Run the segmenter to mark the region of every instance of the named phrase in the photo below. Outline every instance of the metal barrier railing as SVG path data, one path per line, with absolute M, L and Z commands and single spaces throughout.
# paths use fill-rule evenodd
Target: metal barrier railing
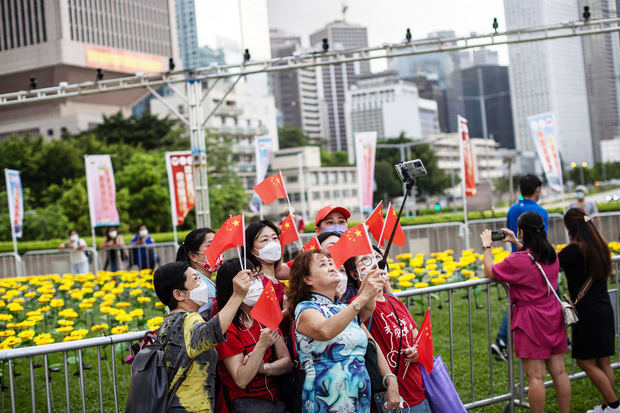
M 106 392 L 112 391 L 115 412 L 119 413 L 119 397 L 117 373 L 117 345 L 142 340 L 145 331 L 109 336 L 99 337 L 63 343 L 57 343 L 35 347 L 29 347 L 0 351 L 0 363 L 8 362 L 9 391 L 10 395 L 11 412 L 16 412 L 17 399 L 15 365 L 18 359 L 28 359 L 29 375 L 29 392 L 23 387 L 20 395 L 29 395 L 32 412 L 43 411 L 42 406 L 37 405 L 37 390 L 45 386 L 45 410 L 49 412 L 63 410 L 67 412 L 71 411 L 71 401 L 75 388 L 69 384 L 76 379 L 71 379 L 70 364 L 78 364 L 78 370 L 72 375 L 78 377 L 79 399 L 83 412 L 92 411 L 94 406 L 88 405 L 87 400 L 88 395 L 85 385 L 85 371 L 84 355 L 85 349 L 95 347 L 97 360 L 98 406 L 100 412 L 107 412 L 112 410 L 104 404 L 104 399 L 111 395 Z M 61 394 L 52 390 L 52 376 L 57 368 L 52 369 L 49 358 L 53 355 L 62 354 L 62 365 L 64 369 L 64 409 L 54 406 L 55 396 Z M 102 359 L 106 361 L 109 368 L 111 358 L 111 375 L 112 389 L 103 389 Z M 35 377 L 35 369 L 42 366 L 35 362 L 35 358 L 43 356 L 43 364 L 44 372 L 39 377 Z M 77 357 L 68 356 L 71 351 L 77 351 Z M 18 411 L 23 411 L 27 407 L 21 404 Z M 110 358 L 108 358 L 106 348 L 110 349 Z M 129 382 L 130 375 L 122 379 Z M 129 351 L 130 345 L 127 345 L 127 353 Z
M 145 245 L 127 245 L 116 247 L 102 249 L 98 251 L 98 268 L 109 271 L 112 270 L 112 262 L 116 262 L 116 270 L 144 269 L 149 268 L 153 269 L 159 265 L 170 262 L 175 261 L 178 245 L 174 242 L 164 242 Z
M 7 253 L 0 253 L 0 278 L 19 276 L 23 275 L 23 270 L 21 257 L 17 254 L 13 252 L 9 252 Z
M 507 295 L 508 291 L 506 286 L 488 279 L 479 279 L 479 280 L 460 282 L 394 293 L 400 298 L 407 300 L 407 306 L 411 309 L 411 299 L 419 296 L 426 297 L 426 306 L 431 307 L 432 299 L 439 300 L 439 304 L 432 309 L 433 315 L 437 315 L 437 311 L 443 306 L 441 296 L 441 292 L 447 292 L 448 314 L 448 324 L 449 362 L 450 376 L 455 382 L 455 372 L 454 320 L 453 305 L 455 292 L 467 291 L 467 295 L 462 298 L 467 298 L 467 325 L 461 327 L 466 328 L 468 336 L 468 346 L 467 350 L 469 361 L 469 366 L 458 366 L 461 371 L 460 377 L 464 377 L 463 373 L 467 372 L 469 377 L 470 401 L 466 402 L 463 392 L 459 393 L 467 409 L 481 407 L 505 401 L 509 403 L 509 411 L 514 412 L 513 394 L 514 384 L 514 370 L 512 356 L 508 357 L 507 379 L 506 393 L 496 394 L 495 387 L 496 380 L 493 366 L 494 358 L 490 349 L 494 339 L 494 333 L 491 320 L 493 315 L 491 297 L 491 286 L 503 286 Z M 486 313 L 487 344 L 484 349 L 474 348 L 473 337 L 475 323 L 472 314 L 472 303 L 478 309 L 477 302 L 473 296 L 476 289 L 479 294 L 480 289 L 487 292 Z M 475 380 L 475 360 L 488 359 L 488 372 L 489 394 L 477 399 L 476 394 L 476 384 L 481 382 Z M 440 337 L 445 334 L 446 329 L 438 327 L 438 318 L 433 319 L 433 340 L 442 341 Z M 506 306 L 502 311 L 507 311 L 509 326 L 511 321 L 510 302 L 506 299 Z M 512 355 L 512 338 L 510 333 L 508 339 L 507 353 Z
M 72 262 L 79 261 L 81 253 L 88 261 L 88 271 L 97 272 L 96 263 L 97 253 L 95 249 L 89 247 L 82 250 L 62 250 L 56 249 L 27 251 L 22 257 L 24 274 L 47 274 L 54 273 L 63 274 L 72 272 Z

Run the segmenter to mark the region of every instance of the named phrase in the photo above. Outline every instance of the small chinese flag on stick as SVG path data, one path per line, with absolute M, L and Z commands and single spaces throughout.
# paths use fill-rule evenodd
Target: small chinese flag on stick
M 401 247 L 404 247 L 406 242 L 406 238 L 401 226 L 398 220 L 398 216 L 390 202 L 386 217 L 383 232 L 380 243 L 382 247 L 385 241 L 389 241 L 393 230 L 396 225 L 396 229 L 393 241 L 393 243 Z
M 300 240 L 295 223 L 292 215 L 289 215 L 282 223 L 280 237 L 280 242 L 282 247 L 283 247 L 289 244 Z
M 256 321 L 273 331 L 277 331 L 279 325 L 283 318 L 283 316 L 272 282 L 269 280 L 265 286 L 261 295 L 252 309 L 249 314 Z
M 304 251 L 317 250 L 321 250 L 321 247 L 316 236 L 314 236 L 309 242 L 304 245 L 303 249 Z
M 244 231 L 244 217 L 241 213 L 240 215 L 234 216 L 225 221 L 224 223 L 216 233 L 210 245 L 204 252 L 208 263 L 211 268 L 215 268 L 218 259 L 224 251 L 240 246 L 244 246 L 245 242 Z
M 263 202 L 263 203 L 267 205 L 277 199 L 284 198 L 288 198 L 284 185 L 281 174 L 279 173 L 266 178 L 262 182 L 254 186 L 253 185 L 253 189 Z
M 381 233 L 383 229 L 384 222 L 383 218 L 382 203 L 379 203 L 375 209 L 371 214 L 366 220 L 365 223 L 367 226 L 369 231 L 378 242 L 382 241 L 381 240 Z
M 418 360 L 424 367 L 427 373 L 430 373 L 433 369 L 433 348 L 432 331 L 430 315 L 430 307 L 429 307 L 421 324 L 416 342 L 417 344 L 417 351 L 419 356 Z
M 361 255 L 368 255 L 373 253 L 369 237 L 364 224 L 359 224 L 346 230 L 337 242 L 328 249 L 329 252 L 334 261 L 335 267 L 340 268 L 344 263 L 349 258 Z

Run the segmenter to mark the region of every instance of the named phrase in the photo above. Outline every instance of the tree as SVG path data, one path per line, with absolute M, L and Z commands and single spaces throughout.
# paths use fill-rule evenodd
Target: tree
M 308 136 L 303 133 L 302 129 L 290 125 L 286 125 L 278 129 L 279 143 L 279 148 L 282 149 L 312 145 L 313 146 L 319 146 L 325 143 L 323 139 L 317 138 L 312 138 Z
M 398 148 L 377 148 L 375 167 L 375 178 L 378 190 L 375 193 L 375 200 L 377 201 L 386 197 L 394 197 L 402 195 L 402 185 L 393 167 L 394 164 L 401 161 L 400 152 Z M 438 167 L 437 156 L 429 144 L 421 144 L 411 147 L 411 155 L 412 159 L 421 159 L 425 165 L 428 175 L 421 178 L 416 181 L 416 185 L 417 191 L 421 194 L 432 195 L 441 194 L 446 189 L 450 187 L 450 176 Z M 379 140 L 378 143 L 392 144 L 401 143 L 408 143 L 413 141 L 402 134 L 398 137 Z
M 347 152 L 341 151 L 330 152 L 325 150 L 321 150 L 320 154 L 321 160 L 321 166 L 350 166 Z

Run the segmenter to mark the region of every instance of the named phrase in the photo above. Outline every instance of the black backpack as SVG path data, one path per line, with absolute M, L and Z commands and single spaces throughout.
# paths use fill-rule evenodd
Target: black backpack
M 143 347 L 139 350 L 132 362 L 131 373 L 131 383 L 125 411 L 127 413 L 166 413 L 169 409 L 179 386 L 185 379 L 193 360 L 189 358 L 184 348 L 180 351 L 173 371 L 177 372 L 181 362 L 188 362 L 182 376 L 168 392 L 169 380 L 165 361 L 164 350 L 168 340 L 164 343 L 150 331 L 145 334 Z

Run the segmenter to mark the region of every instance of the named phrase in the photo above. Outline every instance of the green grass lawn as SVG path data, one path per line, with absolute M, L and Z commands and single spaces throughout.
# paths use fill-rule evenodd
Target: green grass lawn
M 454 370 L 455 384 L 463 401 L 467 403 L 472 401 L 472 390 L 475 400 L 491 397 L 491 370 L 493 375 L 493 390 L 495 395 L 505 394 L 508 388 L 507 363 L 492 360 L 492 370 L 489 365 L 489 343 L 487 309 L 487 285 L 471 289 L 471 312 L 472 316 L 471 335 L 474 372 L 474 389 L 470 384 L 470 369 L 468 303 L 466 289 L 452 292 L 453 316 Z M 129 385 L 130 366 L 121 361 L 129 354 L 128 344 L 116 345 L 116 356 L 113 361 L 109 346 L 102 349 L 101 369 L 102 373 L 104 412 L 114 412 L 114 396 L 112 382 L 112 363 L 115 363 L 118 388 L 119 410 L 123 412 Z M 450 372 L 449 329 L 449 316 L 448 293 L 444 292 L 432 297 L 432 321 L 435 355 L 441 354 Z M 99 411 L 99 389 L 97 371 L 97 352 L 95 348 L 83 350 L 84 362 L 93 368 L 84 371 L 86 412 Z M 588 378 L 572 382 L 572 412 L 584 412 L 600 402 L 598 393 Z M 16 402 L 16 411 L 21 412 L 31 411 L 31 397 L 28 359 L 21 359 L 16 364 L 16 371 L 22 374 L 14 378 Z M 50 386 L 53 405 L 52 411 L 66 411 L 62 353 L 49 356 L 49 365 L 60 368 L 60 372 L 50 372 Z M 491 322 L 491 341 L 495 338 L 506 304 L 505 294 L 502 287 L 490 284 Z M 72 411 L 81 411 L 80 381 L 77 375 L 78 363 L 69 364 L 69 391 Z M 36 367 L 34 386 L 37 412 L 46 412 L 44 369 Z M 8 372 L 7 363 L 2 364 L 2 391 L 0 399 L 0 411 L 10 411 L 10 395 L 8 389 Z M 410 307 L 416 321 L 420 324 L 428 302 L 426 296 L 409 298 Z M 550 387 L 547 391 L 546 412 L 557 412 L 557 403 L 554 390 Z M 476 412 L 502 412 L 505 402 L 472 410 Z M 67 354 L 72 363 L 77 356 L 75 351 Z M 43 365 L 43 356 L 34 357 L 34 362 Z M 570 353 L 566 353 L 566 360 L 569 370 L 571 365 Z M 616 370 L 616 380 L 620 384 L 620 371 Z M 528 411 L 522 408 L 516 408 L 517 412 Z M 517 364 L 515 359 L 515 377 Z

